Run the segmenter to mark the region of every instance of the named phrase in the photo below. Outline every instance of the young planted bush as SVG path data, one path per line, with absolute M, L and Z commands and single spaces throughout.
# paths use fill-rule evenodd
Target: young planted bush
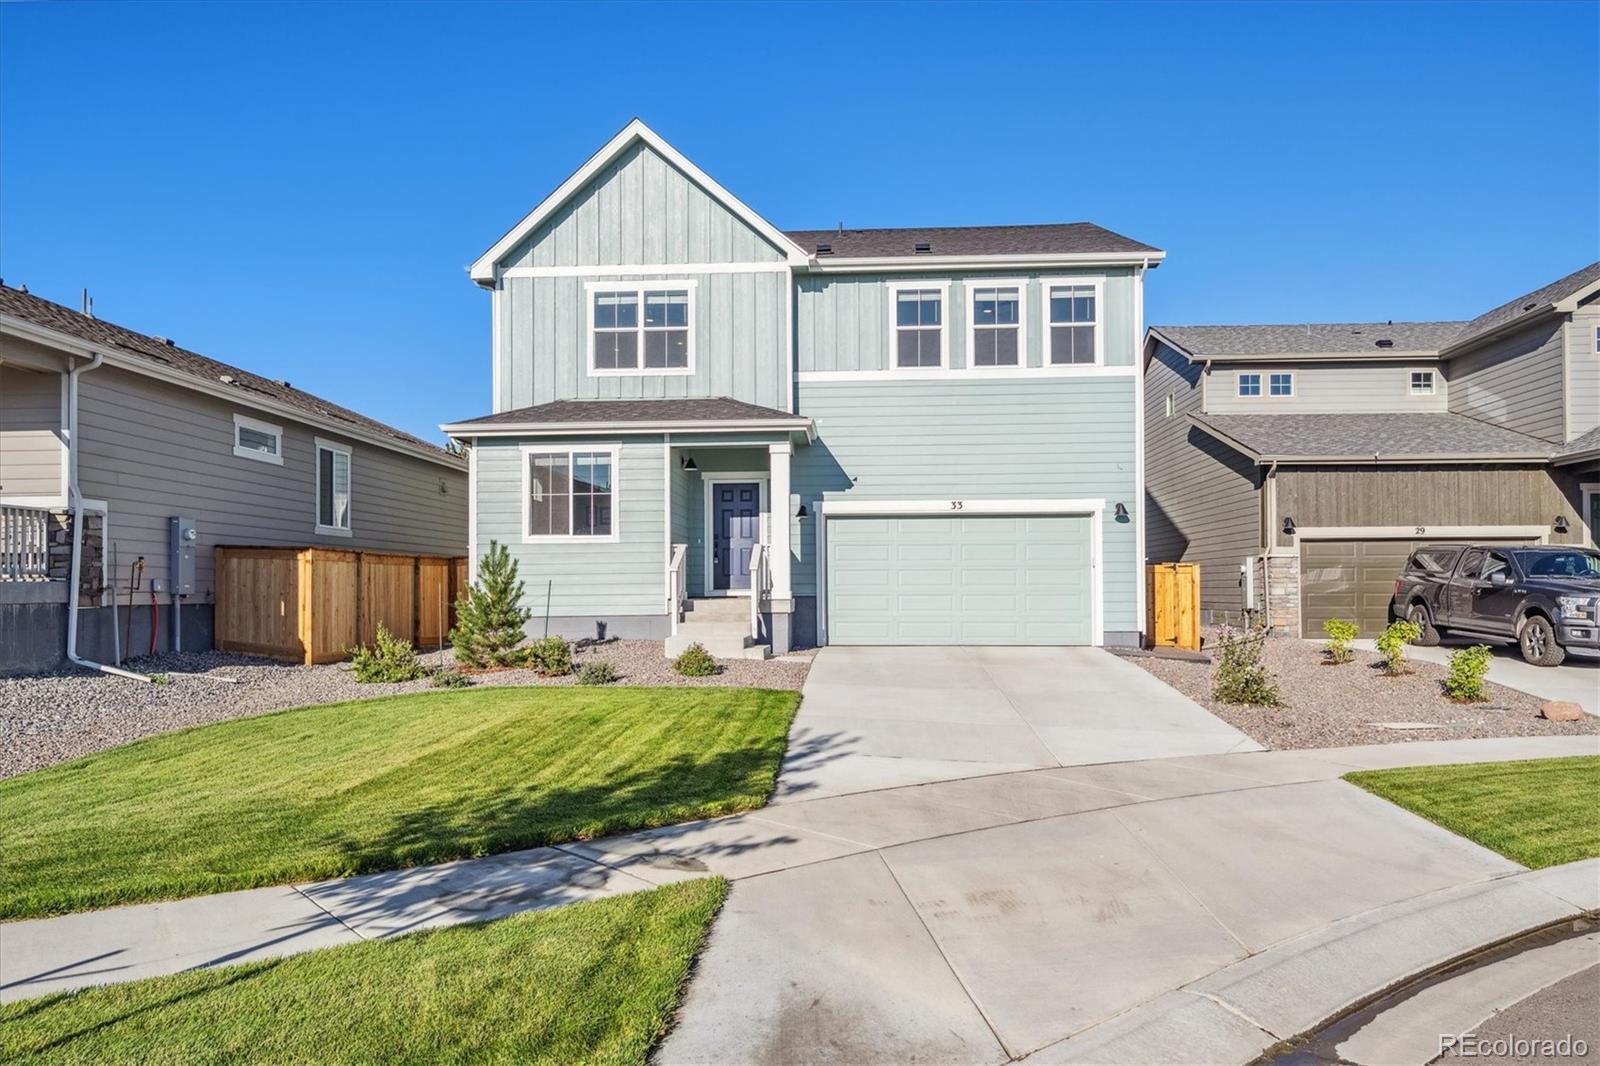
M 504 547 L 492 540 L 478 568 L 477 580 L 457 601 L 457 626 L 449 633 L 459 663 L 477 668 L 517 666 L 526 658 L 519 646 L 525 638 L 524 626 L 533 613 L 521 606 L 525 584 L 518 578 L 518 566 Z
M 1213 698 L 1222 703 L 1271 707 L 1280 706 L 1282 701 L 1274 680 L 1261 659 L 1262 647 L 1266 637 L 1265 629 L 1242 633 L 1229 627 L 1221 627 L 1217 640 L 1217 665 L 1213 680 Z
M 695 677 L 710 676 L 719 670 L 715 660 L 701 643 L 697 642 L 690 645 L 678 656 L 673 665 L 676 672 L 683 676 Z
M 1391 676 L 1397 676 L 1406 672 L 1407 664 L 1404 651 L 1404 646 L 1416 642 L 1420 637 L 1423 629 L 1417 624 L 1407 620 L 1398 620 L 1391 623 L 1376 640 L 1377 648 L 1383 657 L 1385 672 Z
M 1450 656 L 1447 677 L 1443 685 L 1449 697 L 1459 702 L 1482 702 L 1486 697 L 1484 679 L 1490 665 L 1491 651 L 1489 646 L 1480 644 L 1456 650 Z
M 566 676 L 572 672 L 572 651 L 570 643 L 564 638 L 558 635 L 550 635 L 536 641 L 528 648 L 528 661 L 543 676 L 549 677 Z
M 357 681 L 363 683 L 396 683 L 414 680 L 424 676 L 426 672 L 417 659 L 415 651 L 410 642 L 392 634 L 381 621 L 377 629 L 375 646 L 370 648 L 363 645 L 352 650 L 352 667 Z
M 577 680 L 578 685 L 593 686 L 606 685 L 615 681 L 617 676 L 613 667 L 607 660 L 592 660 L 584 664 L 578 671 Z
M 1325 649 L 1329 661 L 1334 664 L 1348 663 L 1354 657 L 1349 648 L 1349 642 L 1359 635 L 1359 625 L 1347 620 L 1332 618 L 1325 621 L 1323 625 L 1324 631 L 1329 639 Z

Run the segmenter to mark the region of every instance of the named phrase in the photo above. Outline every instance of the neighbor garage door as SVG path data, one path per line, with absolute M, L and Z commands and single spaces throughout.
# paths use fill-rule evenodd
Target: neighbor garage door
M 1394 583 L 1411 551 L 1424 544 L 1473 542 L 1459 538 L 1426 538 L 1418 539 L 1328 540 L 1308 541 L 1301 544 L 1301 576 L 1302 636 L 1313 638 L 1322 636 L 1324 622 L 1331 618 L 1354 620 L 1361 628 L 1361 636 L 1376 636 L 1386 627 Z M 1528 543 L 1529 539 L 1484 538 L 1477 543 Z
M 831 517 L 827 524 L 827 640 L 834 644 L 883 645 L 1080 645 L 1092 643 L 1091 519 L 1086 516 L 1016 516 Z

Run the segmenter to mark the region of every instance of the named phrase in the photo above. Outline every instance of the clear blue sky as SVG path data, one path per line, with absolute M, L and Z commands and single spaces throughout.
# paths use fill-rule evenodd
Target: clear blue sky
M 487 412 L 489 297 L 466 279 L 467 264 L 636 113 L 780 228 L 1092 220 L 1169 251 L 1148 292 L 1150 322 L 1332 321 L 1467 317 L 1597 258 L 1600 231 L 1600 4 L 737 5 L 0 4 L 0 277 L 73 306 L 87 285 L 100 315 L 303 387 L 434 439 L 438 422 Z

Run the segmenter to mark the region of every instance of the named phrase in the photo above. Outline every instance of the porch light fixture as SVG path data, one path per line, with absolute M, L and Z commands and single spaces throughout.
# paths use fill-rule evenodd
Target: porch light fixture
M 1114 516 L 1117 521 L 1128 521 L 1128 511 L 1124 503 L 1119 502 L 1115 505 L 1114 512 Z
M 1557 534 L 1565 534 L 1569 532 L 1568 520 L 1566 516 L 1558 514 L 1555 518 L 1552 527 L 1553 532 Z
M 808 509 L 804 503 L 801 503 L 796 512 L 796 518 L 805 518 L 809 517 L 809 513 Z
M 1285 536 L 1294 536 L 1296 533 L 1296 527 L 1292 517 L 1285 517 L 1282 526 L 1282 531 Z
M 681 468 L 687 471 L 699 471 L 698 466 L 692 456 L 685 456 L 681 461 Z

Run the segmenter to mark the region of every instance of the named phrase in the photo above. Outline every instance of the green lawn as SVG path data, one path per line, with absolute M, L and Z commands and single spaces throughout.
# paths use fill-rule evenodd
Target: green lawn
M 44 997 L 0 1007 L 0 1060 L 61 1062 L 304 1063 L 487 1061 L 538 1063 L 645 1063 L 648 1051 L 670 1023 L 680 989 L 726 890 L 726 881 L 709 878 L 497 921 L 319 950 L 285 959 L 196 972 Z
M 1346 775 L 1347 780 L 1528 867 L 1539 868 L 1600 856 L 1600 757 L 1569 757 L 1511 762 L 1421 767 L 1359 772 Z
M 727 688 L 491 688 L 410 695 L 300 709 L 157 737 L 0 783 L 0 917 L 12 918 L 368 872 L 499 852 L 761 807 L 771 791 L 799 696 L 794 692 Z

